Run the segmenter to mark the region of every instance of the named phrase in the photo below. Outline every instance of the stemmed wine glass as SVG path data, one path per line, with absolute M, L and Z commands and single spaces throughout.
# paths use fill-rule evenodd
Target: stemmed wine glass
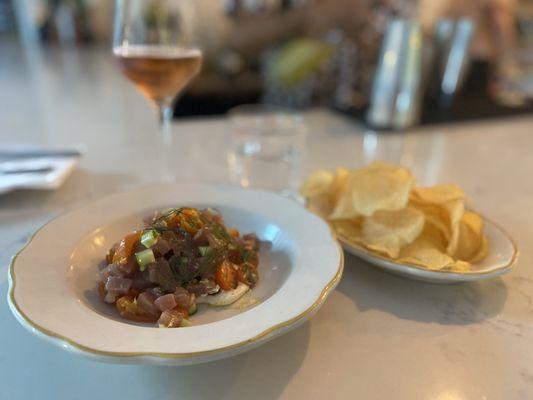
M 163 139 L 169 140 L 173 103 L 176 97 L 199 71 L 202 63 L 202 52 L 192 44 L 190 30 L 191 25 L 193 0 L 116 0 L 116 5 L 114 25 L 113 52 L 123 73 L 158 110 L 160 130 L 163 134 Z

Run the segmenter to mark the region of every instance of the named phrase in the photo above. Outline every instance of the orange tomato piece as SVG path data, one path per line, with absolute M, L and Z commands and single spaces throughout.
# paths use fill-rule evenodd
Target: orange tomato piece
M 127 262 L 128 258 L 132 255 L 135 244 L 140 240 L 141 232 L 139 231 L 135 231 L 125 236 L 120 242 L 115 251 L 113 255 L 113 262 L 124 264 Z
M 198 210 L 190 208 L 185 208 L 187 209 L 183 209 L 179 215 L 180 226 L 185 230 L 192 235 L 195 235 L 198 231 L 198 230 L 202 228 L 204 224 L 200 217 Z
M 219 265 L 215 273 L 215 282 L 219 285 L 221 289 L 226 290 L 233 290 L 236 286 L 237 281 L 236 276 L 236 272 L 233 266 L 233 264 L 226 260 Z
M 178 312 L 182 314 L 184 319 L 185 318 L 187 319 L 189 318 L 189 314 L 188 310 L 185 309 L 179 306 L 176 306 L 174 309 Z
M 106 261 L 109 265 L 110 264 L 113 262 L 114 255 L 116 250 L 117 244 L 114 245 L 109 249 L 106 255 Z
M 232 237 L 237 238 L 241 235 L 240 234 L 238 230 L 234 228 L 227 228 L 228 232 Z
M 257 267 L 250 263 L 244 263 L 240 265 L 236 273 L 238 281 L 243 283 L 251 287 L 253 287 L 257 282 L 259 278 Z

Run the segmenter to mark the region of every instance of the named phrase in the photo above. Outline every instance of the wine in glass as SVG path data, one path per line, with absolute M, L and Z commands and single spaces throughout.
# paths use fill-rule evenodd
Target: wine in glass
M 200 70 L 202 62 L 202 52 L 191 43 L 187 20 L 191 15 L 191 7 L 194 0 L 116 0 L 113 47 L 113 54 L 117 59 L 122 72 L 137 87 L 139 91 L 155 105 L 159 113 L 160 128 L 164 138 L 169 137 L 173 103 L 176 97 Z

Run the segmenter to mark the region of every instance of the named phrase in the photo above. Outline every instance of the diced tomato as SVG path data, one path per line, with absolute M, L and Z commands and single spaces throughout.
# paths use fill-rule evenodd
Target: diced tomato
M 235 238 L 238 238 L 240 235 L 239 231 L 237 229 L 233 228 L 228 228 L 227 230 L 230 235 Z
M 174 309 L 178 312 L 182 314 L 183 316 L 183 318 L 189 318 L 189 314 L 188 310 L 185 309 L 179 306 L 176 306 Z
M 140 240 L 141 232 L 139 231 L 135 231 L 125 236 L 121 241 L 117 247 L 114 253 L 113 258 L 113 262 L 121 264 L 125 264 L 130 256 L 133 254 L 134 247 L 136 243 Z
M 177 212 L 173 213 L 165 219 L 167 226 L 172 228 L 179 227 L 183 228 L 185 231 L 194 236 L 203 226 L 204 224 L 201 218 L 198 210 L 190 208 L 184 208 Z
M 218 285 L 224 290 L 233 290 L 236 286 L 236 272 L 233 266 L 233 264 L 228 261 L 223 261 L 218 267 L 215 274 L 215 280 Z
M 176 212 L 174 212 L 164 219 L 166 226 L 170 228 L 175 228 L 179 226 L 180 224 L 179 214 Z
M 114 244 L 109 250 L 106 255 L 106 261 L 109 265 L 110 264 L 113 262 L 114 255 L 116 250 L 117 244 Z
M 153 316 L 148 314 L 138 307 L 137 303 L 134 297 L 129 295 L 124 296 L 116 300 L 116 306 L 121 316 L 127 319 L 138 322 L 154 322 L 158 320 L 158 316 Z
M 192 235 L 195 235 L 198 231 L 198 230 L 202 228 L 204 224 L 200 217 L 199 210 L 188 208 L 182 210 L 180 214 L 179 213 L 180 224 L 182 228 Z

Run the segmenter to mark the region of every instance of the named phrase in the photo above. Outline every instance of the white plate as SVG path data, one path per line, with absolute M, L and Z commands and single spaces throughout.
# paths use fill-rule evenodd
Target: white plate
M 495 277 L 507 273 L 511 270 L 517 259 L 518 253 L 517 247 L 511 237 L 501 228 L 492 222 L 485 219 L 485 233 L 487 236 L 489 244 L 489 251 L 487 257 L 479 263 L 473 264 L 471 270 L 467 272 L 435 271 L 429 270 L 422 267 L 411 264 L 399 263 L 389 258 L 378 255 L 357 244 L 351 242 L 345 238 L 339 236 L 339 240 L 346 251 L 376 266 L 384 269 L 391 273 L 412 279 L 426 282 L 447 284 L 481 280 Z
M 111 362 L 174 365 L 193 364 L 227 357 L 257 346 L 301 324 L 315 313 L 339 281 L 343 267 L 343 253 L 326 223 L 291 200 L 266 192 L 188 183 L 154 185 L 106 197 L 87 206 L 54 219 L 39 230 L 13 260 L 10 269 L 9 305 L 18 320 L 33 333 L 72 352 Z M 192 319 L 194 326 L 188 328 L 160 329 L 150 324 L 134 324 L 120 318 L 113 307 L 102 303 L 96 295 L 95 288 L 98 265 L 108 248 L 127 232 L 140 226 L 142 217 L 156 210 L 181 205 L 219 208 L 227 224 L 245 232 L 256 232 L 260 239 L 272 241 L 272 249 L 260 253 L 260 282 L 248 295 L 259 302 L 244 308 L 234 307 L 218 309 L 202 308 Z

